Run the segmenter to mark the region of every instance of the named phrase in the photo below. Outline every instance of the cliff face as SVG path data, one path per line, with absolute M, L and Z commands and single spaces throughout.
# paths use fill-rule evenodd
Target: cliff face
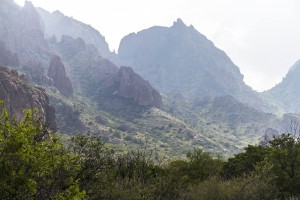
M 67 76 L 66 73 L 65 68 L 61 61 L 60 57 L 56 56 L 53 56 L 50 62 L 50 66 L 48 72 L 48 76 L 53 79 L 54 85 L 64 96 L 69 97 L 73 97 L 73 89 L 71 81 Z
M 110 98 L 115 99 L 122 99 L 128 100 L 139 106 L 152 106 L 161 107 L 163 103 L 162 104 L 162 99 L 159 93 L 146 81 L 140 76 L 133 71 L 132 68 L 123 66 L 119 69 L 118 73 L 106 78 L 102 85 L 102 89 L 100 95 L 104 95 Z
M 55 115 L 55 111 L 53 107 L 49 106 L 49 101 L 47 95 L 43 89 L 31 86 L 26 80 L 24 75 L 19 75 L 17 71 L 10 69 L 6 67 L 0 67 L 0 100 L 4 100 L 4 104 L 6 108 L 12 116 L 16 116 L 17 120 L 21 120 L 23 116 L 23 109 L 31 109 L 38 108 L 38 117 L 42 117 L 46 123 L 48 123 L 49 127 L 52 131 L 56 131 Z

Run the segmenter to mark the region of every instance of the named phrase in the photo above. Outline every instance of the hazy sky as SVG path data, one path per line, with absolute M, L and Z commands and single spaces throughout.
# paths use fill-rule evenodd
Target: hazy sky
M 136 32 L 155 25 L 170 26 L 179 17 L 188 25 L 192 24 L 197 30 L 213 41 L 216 46 L 225 51 L 245 76 L 245 82 L 254 89 L 261 91 L 269 88 L 281 81 L 286 74 L 288 70 L 300 57 L 300 0 L 294 0 L 190 0 L 78 0 L 31 0 L 36 7 L 41 7 L 49 11 L 59 10 L 65 14 L 88 24 L 99 30 L 102 35 L 104 35 L 111 48 L 117 51 L 119 43 L 122 37 L 132 32 Z M 25 0 L 14 0 L 22 6 Z

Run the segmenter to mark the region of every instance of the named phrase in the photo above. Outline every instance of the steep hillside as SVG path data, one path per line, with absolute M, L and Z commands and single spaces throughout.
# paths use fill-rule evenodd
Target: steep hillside
M 266 97 L 271 99 L 281 106 L 286 112 L 299 113 L 300 113 L 300 83 L 299 79 L 300 75 L 300 61 L 297 61 L 290 69 L 286 76 L 283 78 L 282 82 L 278 84 L 275 87 L 263 93 Z
M 122 39 L 119 47 L 118 56 L 120 65 L 130 65 L 157 89 L 161 92 L 174 94 L 178 93 L 189 99 L 208 96 L 214 96 L 231 95 L 240 100 L 253 104 L 260 101 L 255 92 L 243 82 L 243 77 L 238 68 L 223 51 L 214 46 L 214 44 L 192 26 L 187 26 L 179 19 L 170 27 L 154 27 L 135 33 L 130 34 Z
M 218 144 L 221 149 L 230 155 L 241 151 L 244 146 L 248 144 L 257 144 L 264 139 L 264 137 L 270 133 L 266 131 L 271 129 L 278 133 L 284 133 L 290 130 L 290 124 L 300 120 L 300 115 L 286 114 L 280 117 L 270 113 L 266 113 L 249 106 L 238 101 L 231 96 L 224 96 L 211 99 L 196 100 L 193 102 L 187 102 L 183 99 L 177 96 L 165 97 L 165 105 L 168 112 L 169 113 L 179 119 L 187 123 L 194 131 L 199 133 L 205 137 L 210 139 L 214 144 Z

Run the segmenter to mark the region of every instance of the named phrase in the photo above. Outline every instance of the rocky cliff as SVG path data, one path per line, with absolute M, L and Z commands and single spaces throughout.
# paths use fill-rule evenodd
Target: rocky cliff
M 48 70 L 48 77 L 52 78 L 53 80 L 54 85 L 64 96 L 69 97 L 73 97 L 73 87 L 71 81 L 67 76 L 64 65 L 63 64 L 61 61 L 60 57 L 56 56 L 53 56 L 50 62 L 50 66 Z
M 53 107 L 49 106 L 49 101 L 47 96 L 44 90 L 40 88 L 31 85 L 26 81 L 24 73 L 20 76 L 16 70 L 12 70 L 6 67 L 0 67 L 0 100 L 4 100 L 6 109 L 8 110 L 10 114 L 14 116 L 19 120 L 24 116 L 23 109 L 33 109 L 38 108 L 38 117 L 43 117 L 44 121 L 48 123 L 49 127 L 52 131 L 56 131 L 55 115 L 55 111 Z
M 162 106 L 162 102 L 160 94 L 146 81 L 129 67 L 121 67 L 120 69 L 110 61 L 99 56 L 97 49 L 92 45 L 88 45 L 80 38 L 75 39 L 69 36 L 62 36 L 61 40 L 57 45 L 61 53 L 65 63 L 68 63 L 69 68 L 76 93 L 91 97 L 98 102 L 104 100 L 106 108 L 121 109 L 126 104 L 131 104 L 139 106 L 155 106 L 159 107 Z
M 104 95 L 110 98 L 114 99 L 118 99 L 123 100 L 121 99 L 129 100 L 135 104 L 141 106 L 152 106 L 161 107 L 163 103 L 162 104 L 162 99 L 159 93 L 146 81 L 140 76 L 133 71 L 132 68 L 123 66 L 119 69 L 118 73 L 106 78 L 106 79 L 101 86 L 100 95 Z

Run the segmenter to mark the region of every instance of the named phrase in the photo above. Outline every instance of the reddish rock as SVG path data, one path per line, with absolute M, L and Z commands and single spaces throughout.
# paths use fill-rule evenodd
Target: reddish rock
M 7 67 L 0 67 L 0 100 L 4 100 L 5 107 L 12 116 L 15 116 L 18 121 L 20 121 L 24 115 L 23 110 L 26 109 L 33 109 L 38 108 L 38 117 L 42 117 L 47 124 L 52 131 L 56 131 L 55 115 L 55 111 L 53 107 L 49 106 L 49 101 L 45 91 L 41 88 L 31 86 L 28 82 L 26 82 L 22 76 L 23 75 L 19 76 L 17 71 L 8 69 Z
M 48 72 L 48 76 L 53 79 L 54 85 L 64 96 L 69 97 L 73 97 L 73 87 L 70 79 L 67 77 L 64 65 L 63 64 L 61 61 L 60 57 L 56 56 L 53 56 L 50 62 L 50 66 Z

